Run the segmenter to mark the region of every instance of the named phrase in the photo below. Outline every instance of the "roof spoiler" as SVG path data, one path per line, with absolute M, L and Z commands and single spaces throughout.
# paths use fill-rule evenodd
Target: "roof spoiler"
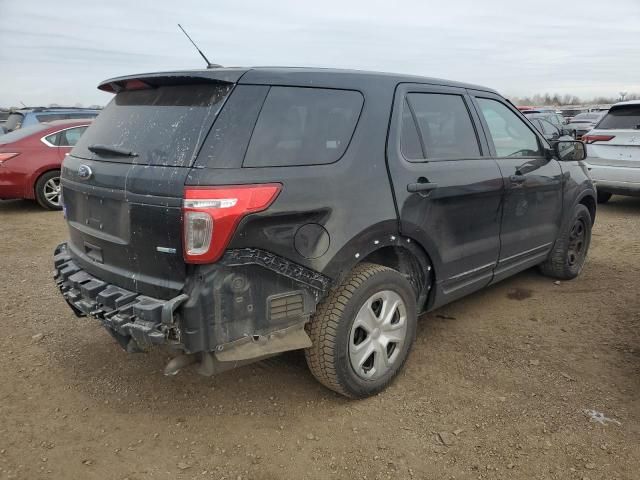
M 116 93 L 126 90 L 135 90 L 151 88 L 155 88 L 161 86 L 194 84 L 211 83 L 224 83 L 235 84 L 247 70 L 243 68 L 212 68 L 212 69 L 192 71 L 151 73 L 120 77 L 106 80 L 99 84 L 98 89 L 110 93 Z

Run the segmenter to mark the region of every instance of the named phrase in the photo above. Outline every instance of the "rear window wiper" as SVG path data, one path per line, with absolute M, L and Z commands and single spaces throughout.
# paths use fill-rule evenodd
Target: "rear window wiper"
M 126 149 L 115 146 L 111 146 L 99 144 L 95 144 L 87 147 L 91 152 L 101 154 L 99 153 L 103 153 L 121 156 L 136 157 L 139 155 L 137 153 Z

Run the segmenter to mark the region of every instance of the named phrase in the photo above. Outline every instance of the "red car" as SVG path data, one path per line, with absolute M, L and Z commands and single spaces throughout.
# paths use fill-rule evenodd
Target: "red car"
M 91 122 L 91 119 L 77 119 L 73 120 L 61 120 L 42 123 L 23 128 L 0 136 L 0 199 L 35 199 L 44 209 L 61 210 L 60 193 L 60 168 L 66 153 L 70 151 Z

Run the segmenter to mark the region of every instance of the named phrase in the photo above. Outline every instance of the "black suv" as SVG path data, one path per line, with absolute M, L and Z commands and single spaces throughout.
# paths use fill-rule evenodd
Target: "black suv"
M 193 362 L 206 375 L 289 350 L 304 349 L 311 372 L 327 387 L 352 398 L 364 397 L 382 390 L 402 367 L 415 338 L 417 316 L 538 264 L 543 273 L 562 280 L 577 277 L 585 263 L 596 206 L 596 192 L 581 161 L 586 153 L 581 142 L 558 142 L 552 149 L 541 134 L 504 98 L 487 88 L 427 78 L 353 71 L 283 68 L 220 69 L 148 74 L 106 80 L 99 88 L 116 94 L 62 164 L 63 202 L 71 239 L 55 249 L 55 278 L 63 296 L 76 314 L 96 317 L 128 352 L 138 352 L 163 343 L 178 352 L 165 369 L 169 375 Z

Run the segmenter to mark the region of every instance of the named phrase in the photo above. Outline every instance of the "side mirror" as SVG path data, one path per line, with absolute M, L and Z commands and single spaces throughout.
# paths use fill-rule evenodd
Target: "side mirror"
M 560 140 L 553 145 L 555 156 L 561 161 L 580 161 L 586 159 L 586 147 L 584 143 L 580 141 Z

